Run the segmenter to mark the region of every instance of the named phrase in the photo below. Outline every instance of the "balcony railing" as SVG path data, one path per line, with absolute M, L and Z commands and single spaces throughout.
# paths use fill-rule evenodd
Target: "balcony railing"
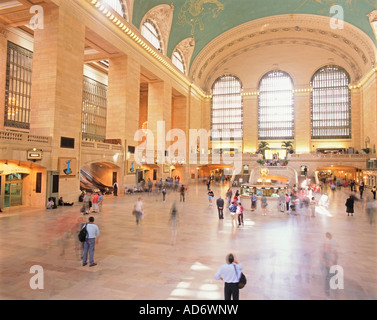
M 0 131 L 0 141 L 11 143 L 12 142 L 25 144 L 29 144 L 31 143 L 41 145 L 50 145 L 51 143 L 51 139 L 50 137 L 35 135 L 31 135 L 27 133 L 12 132 L 6 131 Z
M 101 150 L 106 150 L 119 152 L 123 152 L 123 146 L 120 145 L 108 144 L 100 142 L 82 141 L 81 144 L 82 148 L 87 148 Z

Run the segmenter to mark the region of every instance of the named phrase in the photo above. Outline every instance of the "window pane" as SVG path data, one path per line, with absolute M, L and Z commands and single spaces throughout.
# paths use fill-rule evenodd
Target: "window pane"
M 180 52 L 175 50 L 172 59 L 172 63 L 183 73 L 185 73 L 185 68 L 183 58 Z
M 87 77 L 84 77 L 83 90 L 83 98 L 82 121 L 82 126 L 83 140 L 98 141 L 104 141 L 106 137 L 107 106 L 107 86 L 98 82 Z
M 336 66 L 327 66 L 317 71 L 313 77 L 311 84 L 313 88 L 312 95 L 311 108 L 312 138 L 317 139 L 351 138 L 351 107 L 350 102 L 349 77 L 346 71 L 340 67 Z
M 213 86 L 212 99 L 212 140 L 229 139 L 242 140 L 243 134 L 243 102 L 241 94 L 242 86 L 240 80 L 233 76 L 224 76 L 217 80 Z
M 151 21 L 147 20 L 143 25 L 141 29 L 141 33 L 143 37 L 147 40 L 159 51 L 161 51 L 161 43 L 160 38 L 158 34 L 157 30 Z
M 6 127 L 10 127 L 22 129 L 30 129 L 30 110 L 31 88 L 33 53 L 15 44 L 8 42 L 7 57 L 6 83 L 5 106 L 5 116 L 4 124 Z
M 294 139 L 294 109 L 293 86 L 293 82 L 291 78 L 287 73 L 280 71 L 272 71 L 265 75 L 261 80 L 259 88 L 260 93 L 259 95 L 258 122 L 259 140 L 284 139 Z
M 107 4 L 113 9 L 121 16 L 124 18 L 127 18 L 126 15 L 124 8 L 124 6 L 122 2 L 122 0 L 105 0 L 106 5 Z

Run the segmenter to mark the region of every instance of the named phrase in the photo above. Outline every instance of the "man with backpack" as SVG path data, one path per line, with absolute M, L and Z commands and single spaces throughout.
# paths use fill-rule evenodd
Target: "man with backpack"
M 89 267 L 93 267 L 97 265 L 94 261 L 94 257 L 95 245 L 98 244 L 98 239 L 100 232 L 98 226 L 93 222 L 95 221 L 94 217 L 90 217 L 89 219 L 89 223 L 83 225 L 82 230 L 85 228 L 86 230 L 86 238 L 84 242 L 83 243 L 83 266 L 87 266 L 88 253 L 89 255 Z M 81 231 L 80 234 L 82 233 Z

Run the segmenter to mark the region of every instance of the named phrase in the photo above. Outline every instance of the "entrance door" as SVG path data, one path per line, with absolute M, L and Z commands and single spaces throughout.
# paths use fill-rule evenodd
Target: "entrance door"
M 23 175 L 19 173 L 16 173 L 6 176 L 5 182 L 4 203 L 4 207 L 9 207 L 18 206 L 22 205 L 22 195 L 23 179 Z
M 5 190 L 4 207 L 10 207 L 22 205 L 22 182 L 20 183 L 6 183 L 5 186 Z

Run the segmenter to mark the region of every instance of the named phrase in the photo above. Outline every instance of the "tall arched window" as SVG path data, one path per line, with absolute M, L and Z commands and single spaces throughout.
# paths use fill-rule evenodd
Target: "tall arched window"
M 212 140 L 221 140 L 219 139 L 228 140 L 226 139 L 242 140 L 243 132 L 243 102 L 241 94 L 242 86 L 241 82 L 237 77 L 230 75 L 225 75 L 216 80 L 212 89 L 212 111 L 211 118 Z
M 141 32 L 142 36 L 152 44 L 158 51 L 162 52 L 162 48 L 161 39 L 155 26 L 153 22 L 147 19 L 143 24 L 141 28 Z
M 172 62 L 181 72 L 185 74 L 185 65 L 184 61 L 183 56 L 179 50 L 175 50 L 172 57 Z
M 294 139 L 294 108 L 293 85 L 292 78 L 286 72 L 280 71 L 272 71 L 263 76 L 260 82 L 259 89 L 258 128 L 258 134 L 259 140 Z
M 121 0 L 105 0 L 105 4 L 106 3 L 120 15 L 127 20 L 127 11 L 125 5 L 125 3 Z
M 311 82 L 313 89 L 311 97 L 311 134 L 313 139 L 334 139 L 351 138 L 351 114 L 350 91 L 349 86 L 350 78 L 347 72 L 342 67 L 331 65 L 319 69 L 314 75 Z

